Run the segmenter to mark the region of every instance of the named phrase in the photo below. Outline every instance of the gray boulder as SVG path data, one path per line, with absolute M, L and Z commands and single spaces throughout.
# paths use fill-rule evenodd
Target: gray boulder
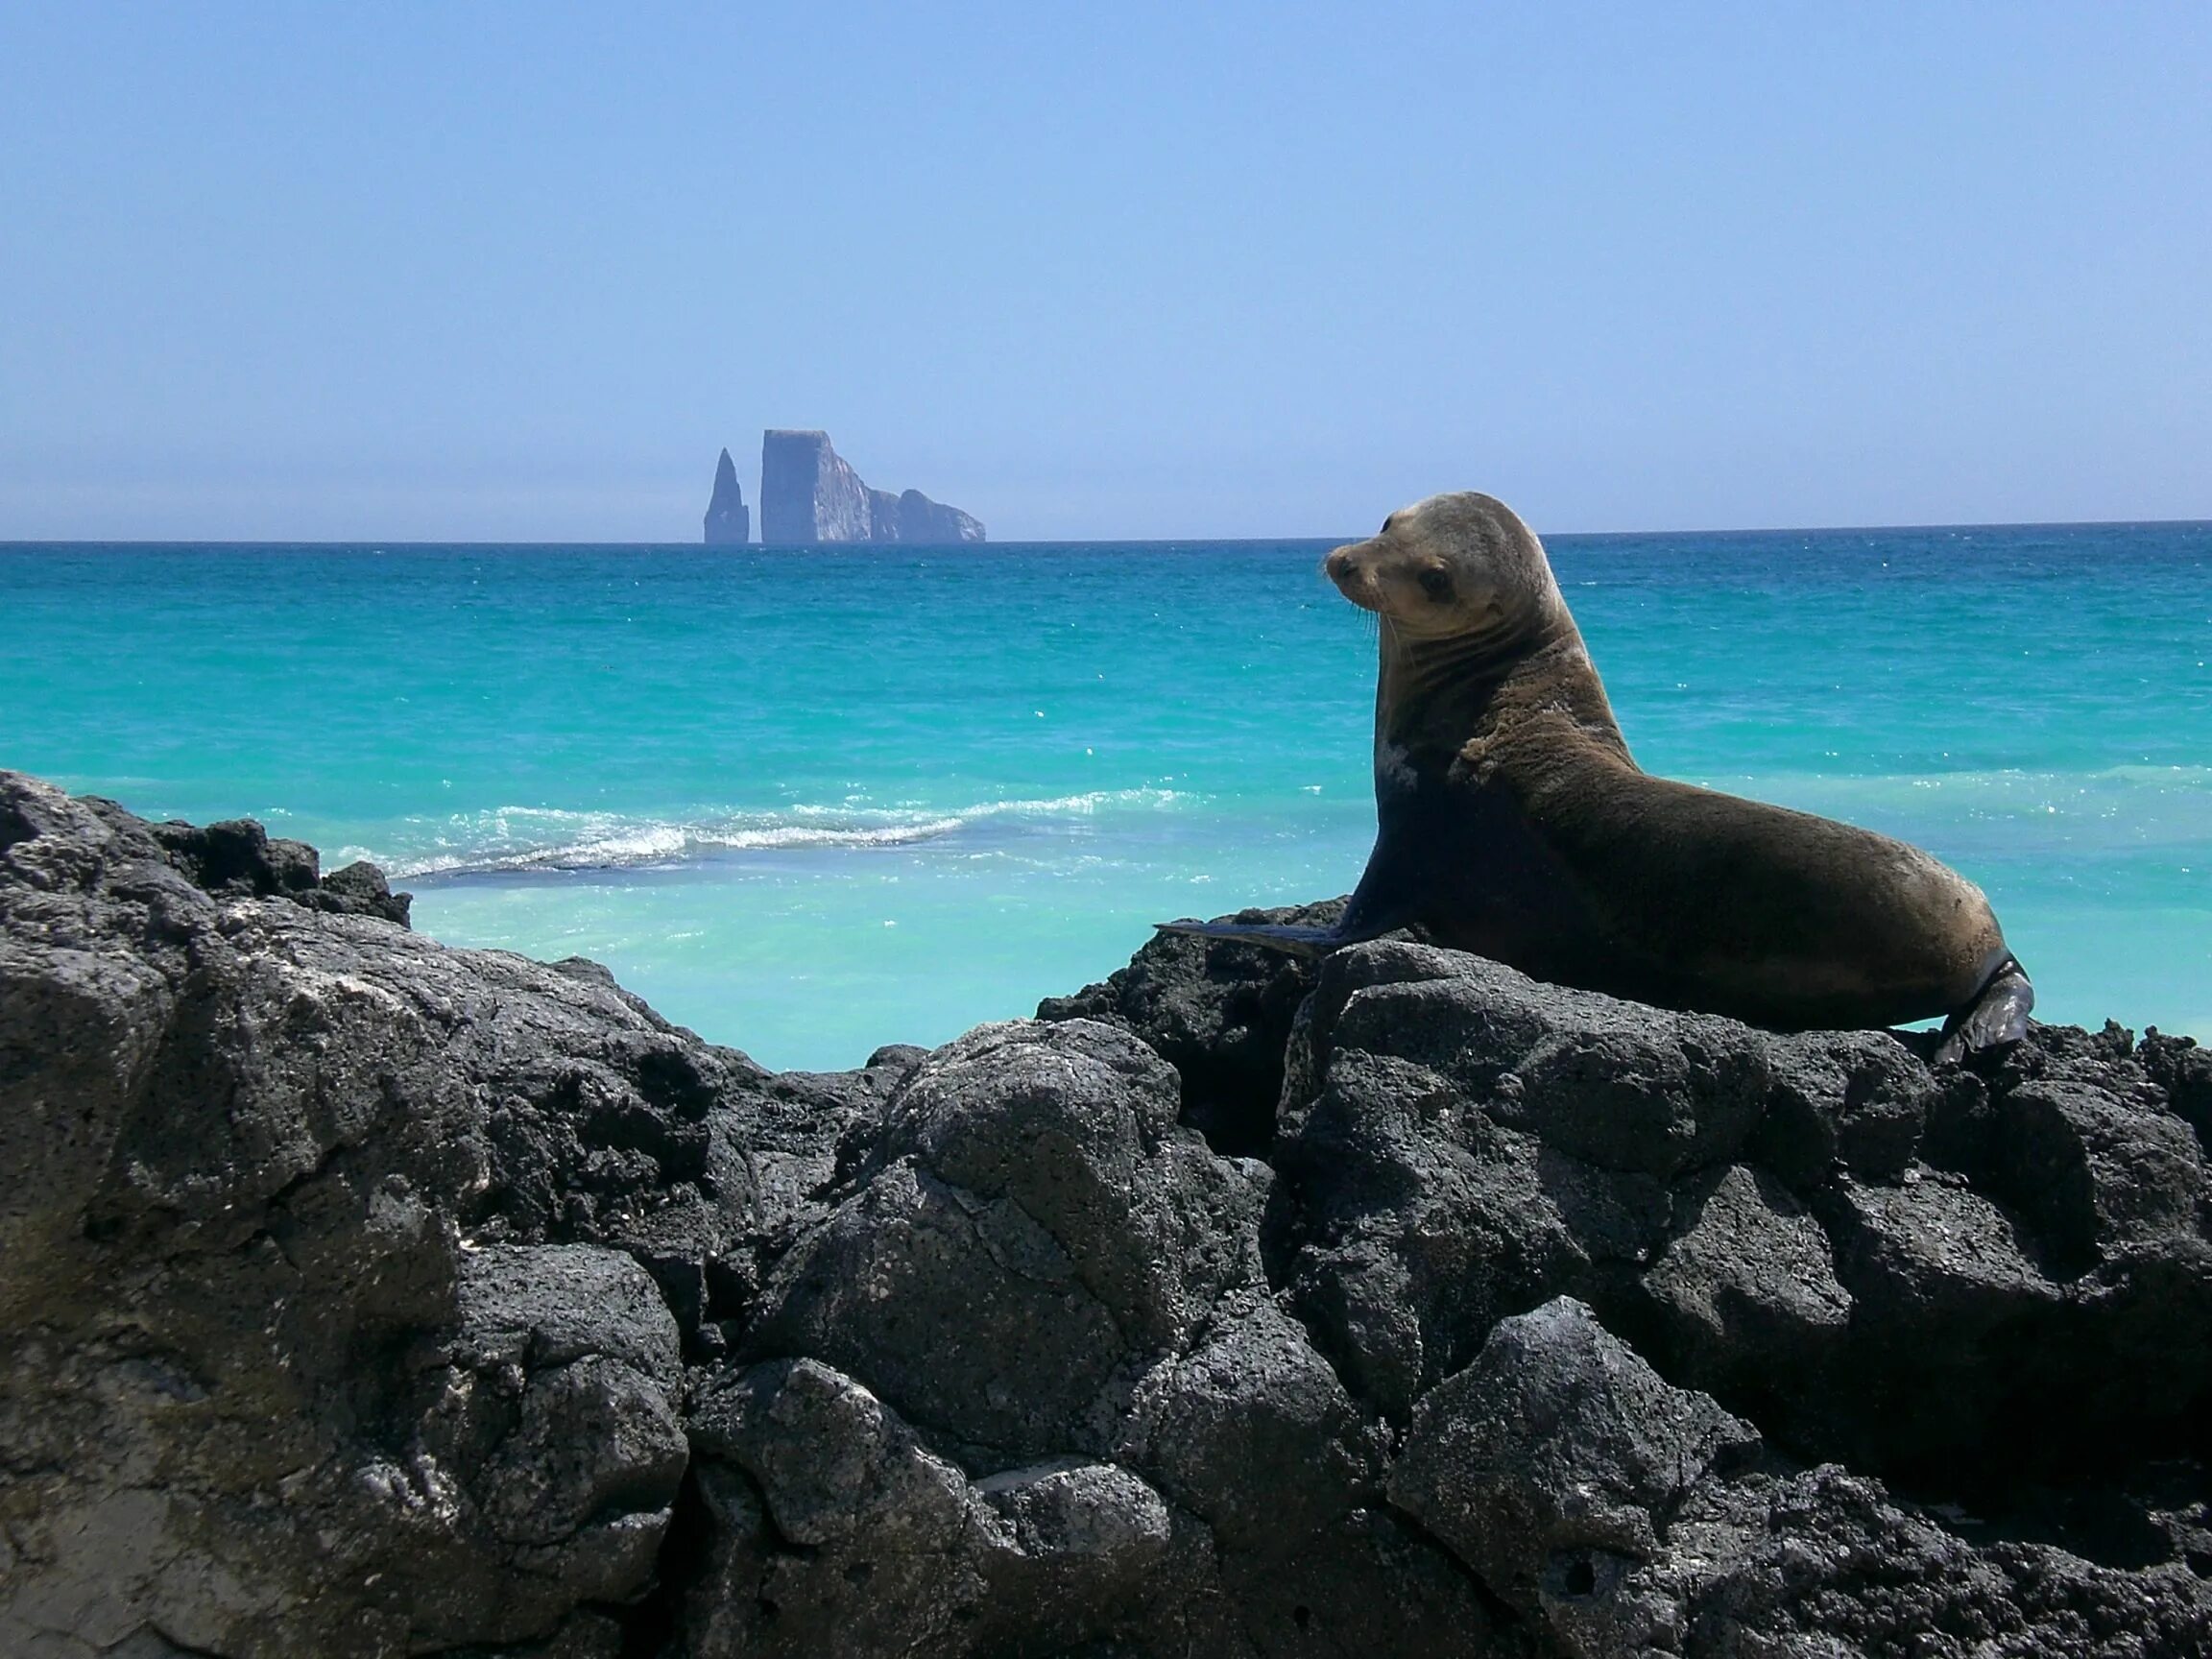
M 1043 1021 L 1088 1019 L 1121 1025 L 1139 1036 L 1177 1070 L 1183 1118 L 1224 1154 L 1264 1157 L 1274 1148 L 1277 1104 L 1283 1093 L 1285 1053 L 1299 1008 L 1312 988 L 1314 968 L 1306 960 L 1249 945 L 1183 934 L 1155 934 L 1121 970 L 1070 997 L 1044 998 L 1037 1011 Z M 1239 912 L 1238 922 L 1330 926 L 1341 915 L 1342 900 L 1321 905 Z
M 1653 1560 L 1675 1511 L 1694 1487 L 1724 1457 L 1744 1458 L 1760 1446 L 1756 1431 L 1717 1406 L 1709 1396 L 1671 1386 L 1579 1303 L 1564 1297 L 1499 1322 L 1471 1364 L 1425 1395 L 1390 1480 L 1390 1499 L 1441 1539 L 1497 1592 L 1531 1613 L 1550 1600 L 1584 1601 L 1629 1579 L 1633 1566 Z M 1617 1650 L 1635 1650 L 1679 1635 L 1665 1612 L 1657 1612 Z M 1625 1637 L 1639 1620 L 1618 1609 L 1602 1624 Z M 1561 1625 L 1566 1636 L 1593 1623 L 1586 1604 Z
M 868 1175 L 827 1223 L 784 1260 L 764 1288 L 742 1352 L 748 1357 L 815 1354 L 860 1378 L 913 1420 L 985 1456 L 1026 1458 L 1105 1443 L 1113 1394 L 1137 1365 L 1176 1349 L 1223 1293 L 1258 1280 L 1257 1222 L 1266 1190 L 1262 1168 L 1224 1164 L 1177 1122 L 1174 1074 L 1141 1042 L 1108 1026 L 1018 1022 L 978 1028 L 928 1059 L 892 1094 Z
M 854 1656 L 912 1652 L 1042 1651 L 1143 1629 L 1191 1594 L 1204 1541 L 1138 1476 L 1112 1464 L 1064 1456 L 970 1480 L 957 1464 L 930 1452 L 912 1429 L 855 1381 L 813 1360 L 777 1361 L 716 1377 L 703 1391 L 692 1420 L 700 1489 L 715 1525 L 706 1562 L 688 1590 L 683 1651 L 706 1659 L 743 1654 Z

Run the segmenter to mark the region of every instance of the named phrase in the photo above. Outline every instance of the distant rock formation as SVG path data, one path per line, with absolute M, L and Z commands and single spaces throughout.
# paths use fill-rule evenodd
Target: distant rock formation
M 711 496 L 704 519 L 704 541 L 707 545 L 741 545 L 750 541 L 750 515 L 743 498 L 730 451 L 725 447 L 720 453 Z
M 871 517 L 868 489 L 849 466 L 835 454 L 826 431 L 769 429 L 763 433 L 761 470 L 762 535 L 764 543 L 784 545 L 871 540 Z
M 870 490 L 872 541 L 928 543 L 983 542 L 986 539 L 984 527 L 978 519 L 956 508 L 934 501 L 912 488 L 893 497 L 888 492 Z
M 766 544 L 800 545 L 837 542 L 958 543 L 985 541 L 985 526 L 971 515 L 934 501 L 914 489 L 898 494 L 869 488 L 833 448 L 827 433 L 819 430 L 769 429 L 763 433 L 761 483 L 762 539 Z

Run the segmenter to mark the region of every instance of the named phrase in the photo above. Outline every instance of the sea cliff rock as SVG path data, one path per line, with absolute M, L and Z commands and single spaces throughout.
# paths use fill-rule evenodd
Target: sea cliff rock
M 832 447 L 826 431 L 771 429 L 763 433 L 761 483 L 762 540 L 770 545 L 805 545 L 838 542 L 907 542 L 934 544 L 984 541 L 984 525 L 967 513 L 933 501 L 915 489 L 898 494 L 869 488 Z
M 710 498 L 704 519 L 704 541 L 706 545 L 744 545 L 750 541 L 750 517 L 729 450 L 725 447 L 720 453 Z
M 2212 1062 L 2185 1040 L 2052 1027 L 1960 1069 L 1887 1033 L 1775 1034 L 1544 985 L 1477 957 L 1387 939 L 1303 965 L 1233 944 L 1156 939 L 1111 980 L 930 1051 L 890 1047 L 845 1074 L 775 1074 L 662 1021 L 594 964 L 448 950 L 408 931 L 366 877 L 319 878 L 313 851 L 244 825 L 164 826 L 0 773 L 0 1652 L 31 1656 L 731 1655 L 2154 1655 L 2212 1652 L 2212 1269 L 2204 1146 Z
M 983 523 L 959 509 L 934 501 L 912 488 L 897 494 L 873 489 L 869 490 L 871 541 L 936 544 L 980 542 L 986 540 Z

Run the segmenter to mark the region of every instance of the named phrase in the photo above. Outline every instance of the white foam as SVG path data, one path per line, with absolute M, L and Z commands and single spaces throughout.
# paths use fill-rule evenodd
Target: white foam
M 1094 816 L 1103 808 L 1166 808 L 1187 798 L 1173 789 L 1142 787 L 1046 798 L 989 802 L 950 810 L 913 805 L 878 808 L 801 804 L 774 811 L 713 813 L 664 820 L 509 805 L 441 821 L 409 820 L 395 838 L 399 849 L 344 848 L 334 861 L 369 857 L 397 878 L 507 872 L 675 868 L 720 854 L 796 850 L 885 848 L 918 844 L 952 836 L 973 825 L 1004 818 L 1039 822 Z

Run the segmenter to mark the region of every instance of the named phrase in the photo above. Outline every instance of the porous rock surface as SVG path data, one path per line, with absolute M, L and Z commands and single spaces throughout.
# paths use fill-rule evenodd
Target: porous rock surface
M 1306 966 L 1232 944 L 1156 939 L 1110 981 L 930 1051 L 889 1047 L 851 1073 L 777 1075 L 661 1020 L 595 965 L 447 950 L 411 933 L 379 878 L 319 878 L 310 854 L 242 826 L 163 827 L 0 773 L 0 1653 L 49 1659 L 433 1654 L 709 1659 L 722 1655 L 2172 1655 L 2212 1652 L 2212 1264 L 2204 1181 L 2212 1053 L 2180 1040 L 2041 1026 L 2011 1050 L 1938 1070 L 1889 1033 L 1776 1034 L 1542 985 L 1477 957 L 1384 940 Z

